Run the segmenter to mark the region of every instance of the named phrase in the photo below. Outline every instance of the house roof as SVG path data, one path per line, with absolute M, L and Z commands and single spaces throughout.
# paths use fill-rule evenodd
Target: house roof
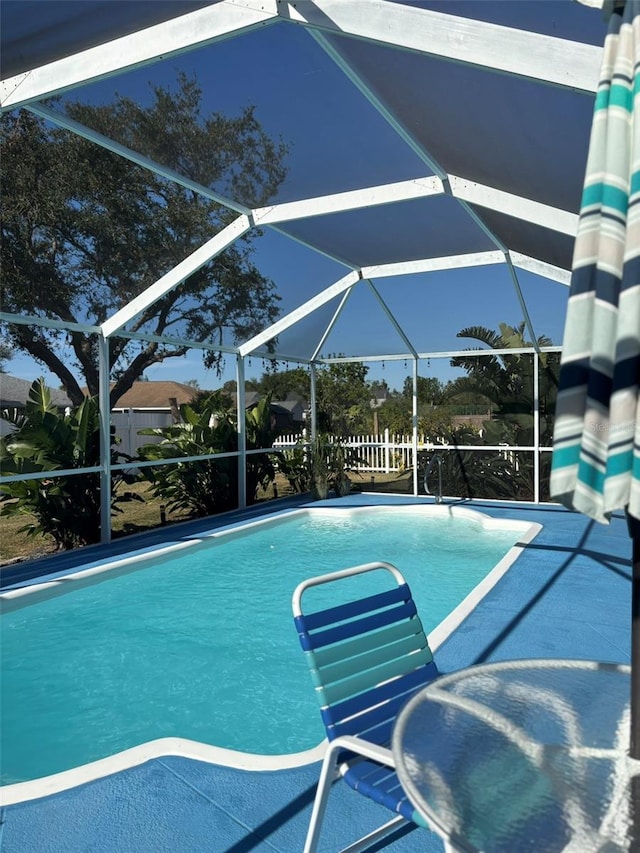
M 12 376 L 4 373 L 0 375 L 0 408 L 4 409 L 9 408 L 23 408 L 28 398 L 30 390 L 33 384 L 33 380 L 27 380 Z M 64 408 L 73 404 L 64 392 L 57 389 L 50 388 L 51 397 L 53 404 L 61 408 Z
M 0 3 L 3 75 L 0 93 L 2 109 L 23 108 L 224 204 L 233 222 L 206 245 L 211 258 L 248 233 L 254 237 L 257 257 L 287 256 L 292 281 L 279 283 L 281 315 L 275 323 L 246 341 L 222 340 L 228 351 L 286 361 L 332 361 L 336 358 L 399 359 L 458 350 L 457 330 L 484 320 L 464 314 L 478 288 L 502 321 L 526 323 L 531 341 L 547 331 L 546 324 L 564 316 L 587 151 L 607 24 L 596 0 L 523 0 L 507 3 L 496 0 L 358 0 L 179 2 L 4 0 Z M 137 98 L 145 81 L 166 80 L 171 70 L 192 74 L 195 67 L 208 69 L 201 82 L 211 103 L 229 115 L 252 103 L 265 129 L 276 138 L 286 124 L 290 152 L 288 177 L 268 207 L 254 208 L 249 198 L 224 196 L 220 187 L 206 187 L 150 158 L 151 152 L 123 150 L 122 144 L 67 119 L 64 99 L 107 99 L 117 93 Z M 202 250 L 185 260 L 169 282 L 165 276 L 101 324 L 105 337 L 123 331 L 134 318 L 206 261 Z M 446 300 L 453 274 L 460 293 L 453 307 Z M 54 105 L 42 102 L 57 93 L 62 99 Z M 218 85 L 227 75 L 234 87 Z M 445 311 L 457 314 L 452 324 Z
M 308 404 L 306 404 L 302 399 L 291 398 L 287 397 L 287 399 L 278 401 L 273 401 L 272 405 L 276 405 L 285 410 L 291 413 L 298 409 L 304 410 Z
M 178 405 L 191 402 L 198 389 L 178 382 L 170 381 L 136 381 L 129 390 L 124 393 L 114 405 L 114 408 L 149 409 L 170 409 L 170 399 L 175 398 Z

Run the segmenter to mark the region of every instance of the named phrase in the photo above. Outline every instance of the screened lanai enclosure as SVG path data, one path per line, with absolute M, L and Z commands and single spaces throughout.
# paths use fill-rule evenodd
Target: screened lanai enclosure
M 529 474 L 530 489 L 514 497 L 544 501 L 551 446 L 554 392 L 592 118 L 608 21 L 599 3 L 570 0 L 399 2 L 392 0 L 155 0 L 80 0 L 2 0 L 3 193 L 12 181 L 12 211 L 3 213 L 3 330 L 14 355 L 4 369 L 17 374 L 28 358 L 66 387 L 95 388 L 101 414 L 101 462 L 88 468 L 100 481 L 102 539 L 109 540 L 112 481 L 120 467 L 141 471 L 148 462 L 111 459 L 110 413 L 119 407 L 113 388 L 140 378 L 188 380 L 200 370 L 200 385 L 212 389 L 231 376 L 237 387 L 237 447 L 226 455 L 238 466 L 237 507 L 247 504 L 246 460 L 274 449 L 247 445 L 245 382 L 260 371 L 302 368 L 309 373 L 309 439 L 319 430 L 316 412 L 316 376 L 329 365 L 362 364 L 379 384 L 408 390 L 411 428 L 407 439 L 413 493 L 421 491 L 420 459 L 433 452 L 514 461 Z M 420 429 L 422 380 L 453 381 L 473 378 L 476 394 L 462 399 L 468 407 L 493 393 L 493 429 L 436 441 Z M 25 471 L 2 477 L 4 483 L 76 476 L 80 470 Z M 90 231 L 108 206 L 112 221 L 127 220 L 126 230 Z M 48 222 L 42 208 L 62 199 L 65 223 Z M 168 466 L 202 459 L 178 453 Z M 194 104 L 197 129 L 182 120 Z M 47 144 L 64 155 L 47 164 Z M 67 224 L 82 211 L 82 227 Z M 205 217 L 189 213 L 196 202 Z

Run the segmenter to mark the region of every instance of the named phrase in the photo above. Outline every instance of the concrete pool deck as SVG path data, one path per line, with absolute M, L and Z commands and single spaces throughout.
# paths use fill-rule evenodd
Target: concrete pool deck
M 116 853 L 202 853 L 241 853 L 275 851 L 290 853 L 302 850 L 319 768 L 318 763 L 286 770 L 246 771 L 176 756 L 164 756 L 54 795 L 3 807 L 0 828 L 1 853 L 78 853 L 88 851 Z M 509 518 L 543 524 L 542 530 L 526 547 L 507 573 L 435 653 L 442 672 L 485 661 L 529 657 L 574 657 L 628 663 L 630 638 L 630 562 L 631 546 L 624 517 L 618 513 L 607 527 L 553 505 L 515 504 L 469 501 L 463 504 L 497 518 Z M 350 791 L 344 784 L 332 791 L 320 849 L 333 852 L 386 818 L 386 811 Z M 416 829 L 380 846 L 403 852 L 441 850 L 442 844 L 432 834 Z M 343 505 L 423 503 L 425 498 L 359 495 L 325 503 Z M 6 579 L 10 583 L 25 583 L 24 567 Z M 58 571 L 51 561 L 46 561 L 46 572 Z

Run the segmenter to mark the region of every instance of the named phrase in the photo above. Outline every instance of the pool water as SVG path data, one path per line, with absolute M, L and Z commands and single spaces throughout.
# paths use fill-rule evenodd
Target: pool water
M 431 514 L 428 507 L 378 507 L 343 510 L 312 510 L 204 540 L 185 549 L 108 571 L 87 580 L 63 581 L 54 594 L 35 593 L 14 601 L 2 618 L 0 639 L 3 661 L 0 756 L 3 784 L 32 779 L 84 764 L 156 738 L 175 736 L 238 750 L 266 754 L 288 753 L 314 747 L 324 736 L 309 677 L 292 620 L 290 602 L 293 589 L 305 577 L 374 560 L 386 560 L 398 566 L 409 583 L 428 633 L 484 578 L 518 539 L 524 525 L 516 523 L 485 527 L 474 517 Z

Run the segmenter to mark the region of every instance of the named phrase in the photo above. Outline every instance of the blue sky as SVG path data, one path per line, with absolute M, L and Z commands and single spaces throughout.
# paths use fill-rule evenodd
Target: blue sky
M 157 64 L 69 93 L 68 98 L 109 103 L 118 92 L 143 103 L 150 98 L 149 80 L 165 86 L 174 83 L 178 69 L 197 77 L 206 93 L 205 108 L 235 115 L 247 104 L 255 104 L 257 117 L 268 133 L 289 143 L 288 176 L 279 193 L 280 202 L 422 176 L 428 171 L 304 30 L 288 25 L 275 25 L 179 58 Z M 376 287 L 389 301 L 410 338 L 421 339 L 419 349 L 434 351 L 458 349 L 472 344 L 455 338 L 462 327 L 475 324 L 497 329 L 500 322 L 516 324 L 523 318 L 506 267 L 484 267 L 434 274 L 416 281 L 416 277 L 377 280 Z M 262 272 L 276 282 L 284 314 L 315 292 L 331 284 L 348 271 L 345 267 L 268 229 L 255 243 L 254 261 Z M 519 275 L 537 335 L 544 334 L 561 343 L 567 288 L 523 272 Z M 397 344 L 377 305 L 364 292 L 354 295 L 341 323 L 349 322 L 348 340 L 364 353 L 385 346 L 392 353 Z M 202 387 L 216 387 L 220 380 L 202 367 L 200 353 L 193 352 L 179 363 L 172 360 L 148 370 L 149 379 L 197 380 Z M 384 378 L 391 387 L 401 387 L 411 365 L 392 361 L 370 365 L 369 378 Z M 8 365 L 11 373 L 29 379 L 43 374 L 43 369 L 19 356 Z M 446 362 L 433 360 L 429 367 L 423 364 L 420 371 L 446 379 L 455 375 Z M 249 378 L 262 373 L 262 362 L 255 358 L 245 373 Z M 231 359 L 221 381 L 236 376 Z

